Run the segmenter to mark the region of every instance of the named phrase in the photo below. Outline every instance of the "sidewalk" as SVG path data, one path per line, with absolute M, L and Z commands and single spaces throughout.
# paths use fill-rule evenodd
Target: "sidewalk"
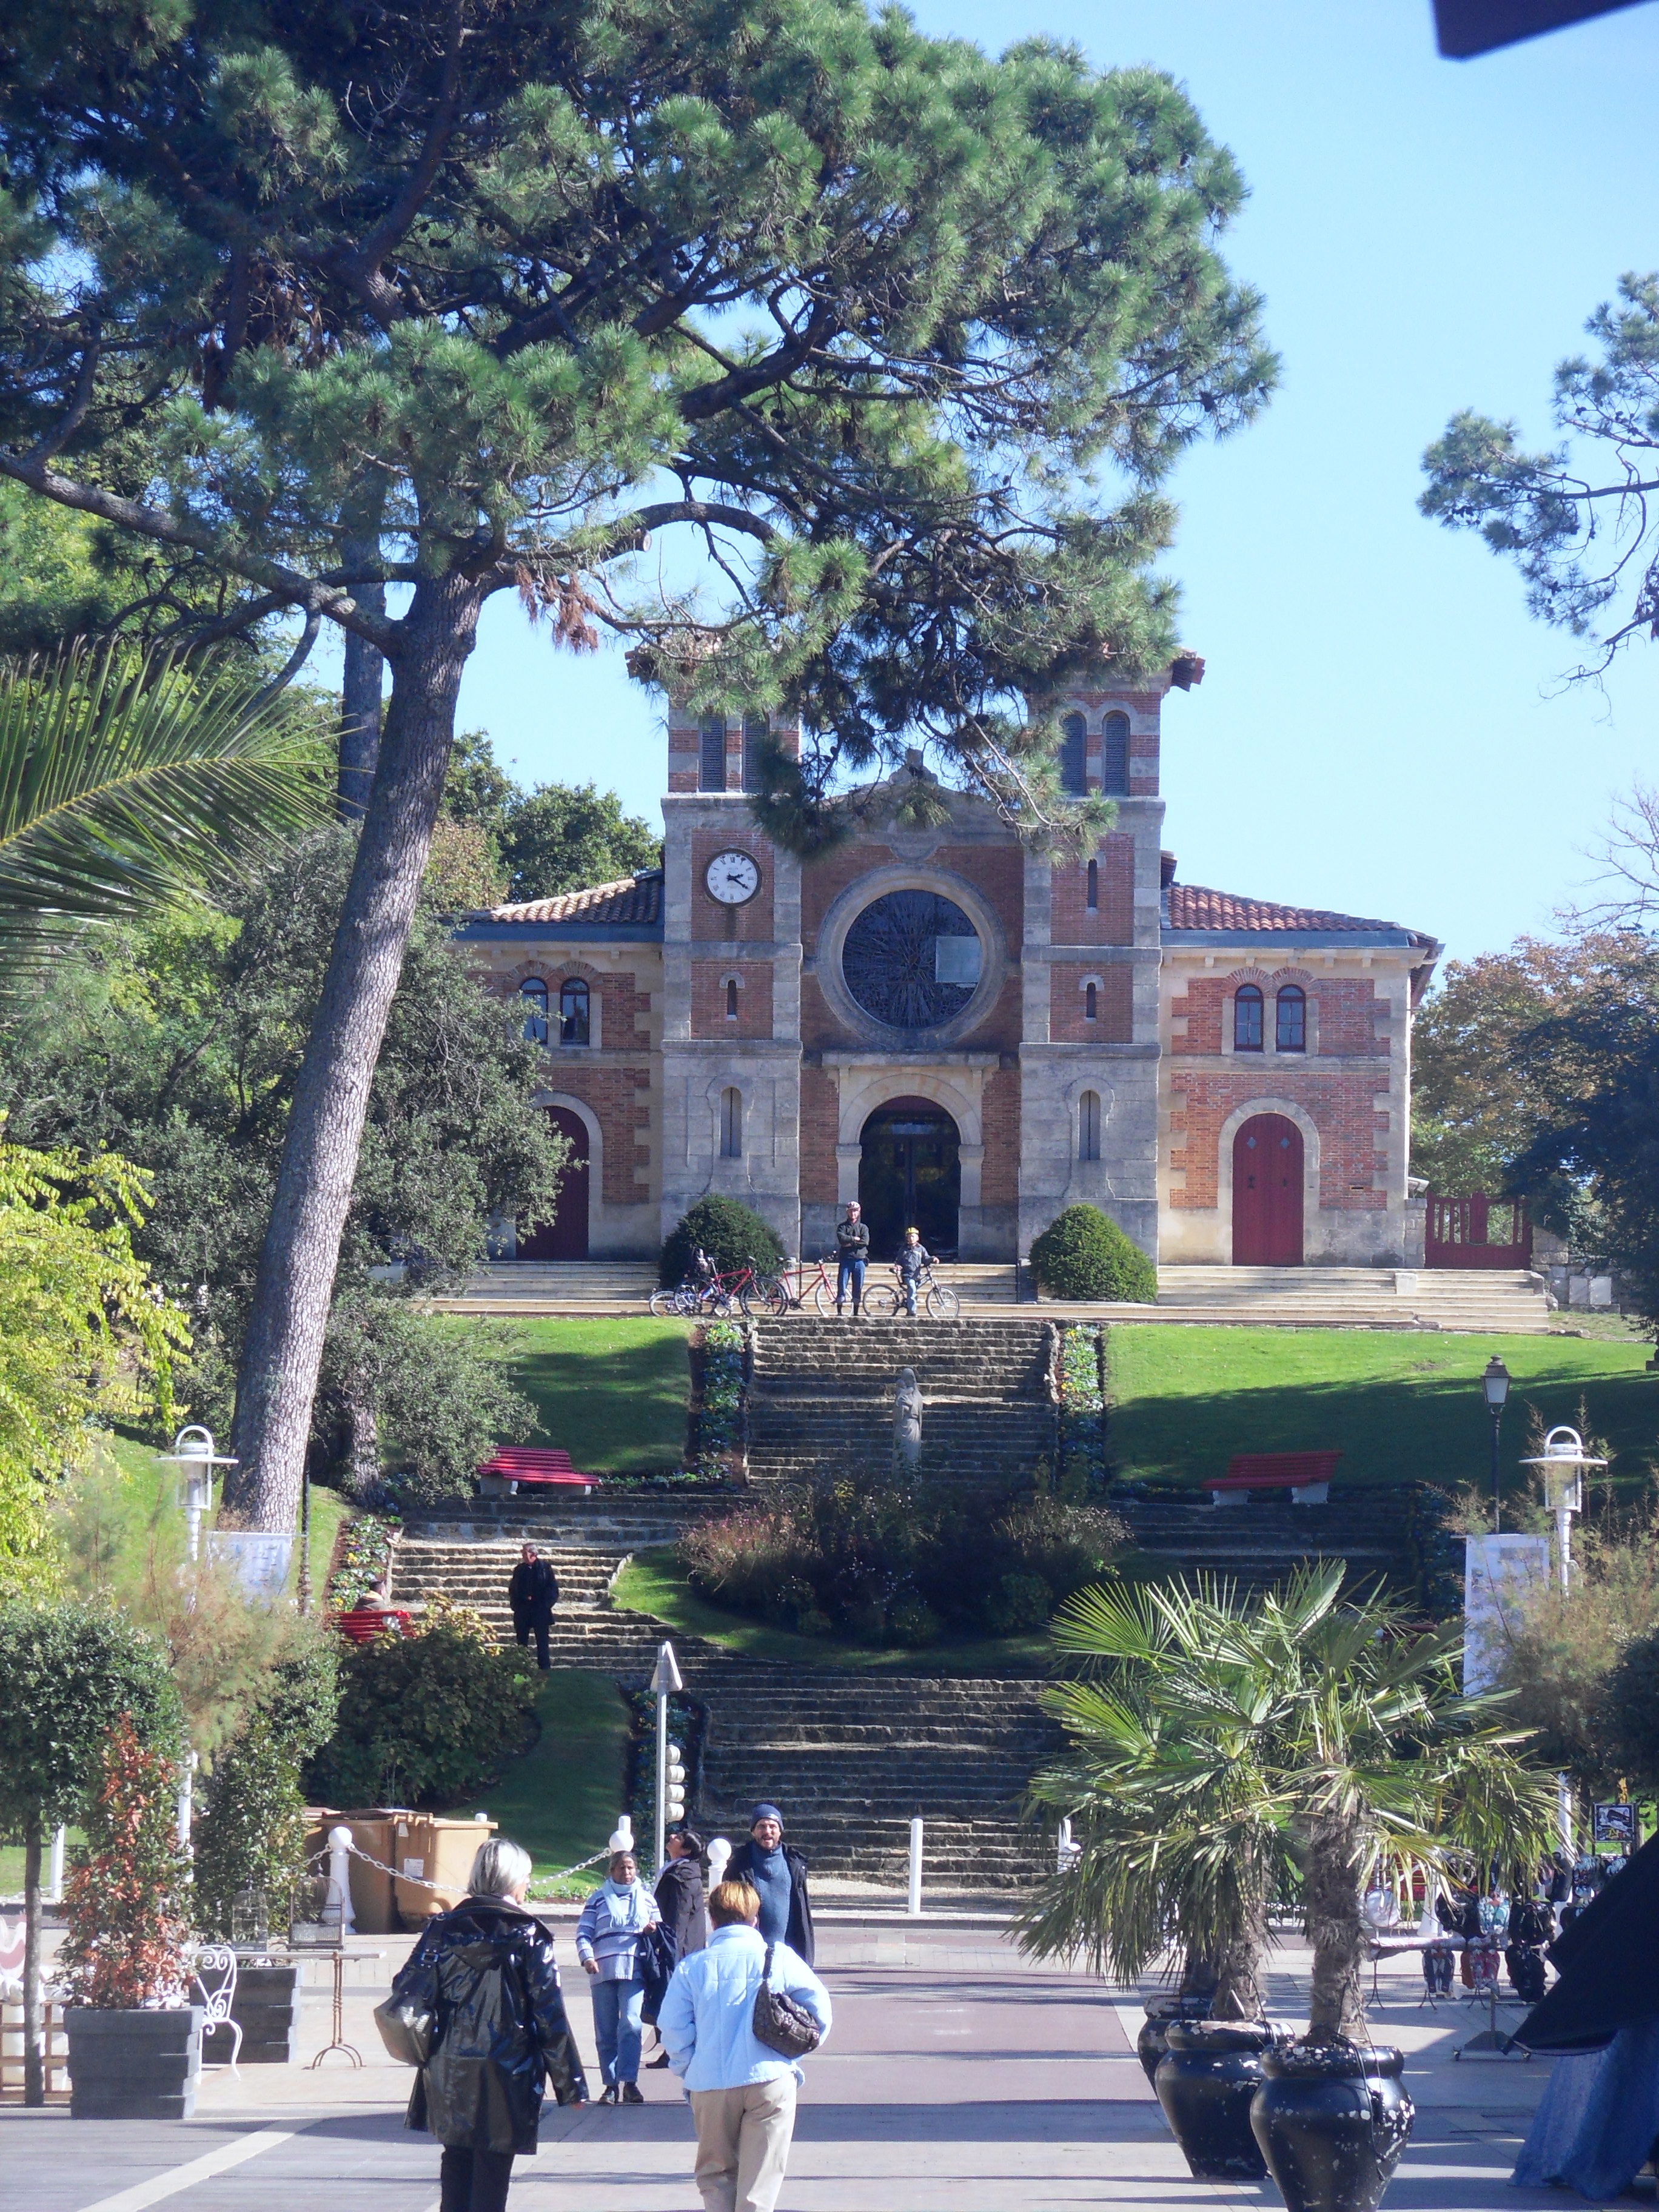
M 1061 2212 L 1086 2204 L 1174 2212 L 1188 2206 L 1279 2206 L 1276 2191 L 1218 2187 L 1191 2181 L 1133 2052 L 1139 2003 L 1085 1975 L 1024 1962 L 994 1929 L 966 1921 L 910 1922 L 846 1914 L 823 1928 L 818 1962 L 836 2003 L 836 2029 L 824 2051 L 810 2062 L 782 2212 Z M 196 2120 L 181 2127 L 71 2121 L 64 2110 L 0 2112 L 0 2212 L 139 2212 L 161 2203 L 197 2212 L 434 2212 L 437 2147 L 400 2127 L 410 2075 L 385 2061 L 369 2015 L 378 1989 L 348 1991 L 345 2031 L 366 2058 L 361 2071 L 335 2056 L 314 2074 L 297 2065 L 205 2075 Z M 1547 2061 L 1452 2063 L 1451 2049 L 1485 2024 L 1485 2010 L 1461 2002 L 1419 2011 L 1420 1976 L 1409 1960 L 1383 1968 L 1374 2034 L 1404 2046 L 1419 2123 L 1384 2212 L 1565 2212 L 1579 2200 L 1510 2188 L 1506 2177 L 1547 2070 Z M 512 2201 L 520 2212 L 696 2212 L 689 2113 L 667 2074 L 646 2072 L 644 2109 L 547 2110 L 538 2156 L 519 2162 Z M 1307 1954 L 1291 1949 L 1276 1954 L 1269 1986 L 1274 2016 L 1297 2021 L 1305 2001 Z M 573 2021 L 587 2063 L 593 2062 L 590 2008 L 560 1930 Z M 327 1998 L 308 1996 L 305 2058 L 327 2039 Z

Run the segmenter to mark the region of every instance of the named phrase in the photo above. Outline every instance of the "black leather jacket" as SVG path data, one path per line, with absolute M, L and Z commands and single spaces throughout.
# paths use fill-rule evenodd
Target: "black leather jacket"
M 560 1594 L 556 1577 L 549 1562 L 540 1558 L 530 1564 L 520 1560 L 514 1568 L 509 1581 L 509 1605 L 515 1620 L 524 1620 L 533 1625 L 541 1620 L 550 1620 Z
M 552 1938 L 532 1914 L 506 1900 L 470 1899 L 430 1923 L 407 1963 L 435 1968 L 439 1984 L 437 2040 L 430 2061 L 417 2075 L 404 2124 L 429 2132 L 447 2146 L 506 2154 L 534 2152 L 545 2075 L 561 2105 L 586 2100 L 587 2089 L 564 2009 Z
M 682 1857 L 665 1863 L 656 1882 L 654 1894 L 665 1929 L 673 1944 L 675 1961 L 706 1947 L 708 1937 L 707 1919 L 701 1862 Z

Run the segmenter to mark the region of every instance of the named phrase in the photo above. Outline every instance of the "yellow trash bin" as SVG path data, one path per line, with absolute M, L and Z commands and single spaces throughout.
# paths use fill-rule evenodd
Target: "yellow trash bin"
M 399 1878 L 395 1884 L 395 1903 L 405 1925 L 416 1924 L 456 1906 L 465 1895 L 472 1860 L 479 1845 L 495 1832 L 496 1824 L 491 1820 L 410 1814 L 404 1817 L 394 1842 Z M 422 1883 L 436 1884 L 436 1889 L 422 1887 Z

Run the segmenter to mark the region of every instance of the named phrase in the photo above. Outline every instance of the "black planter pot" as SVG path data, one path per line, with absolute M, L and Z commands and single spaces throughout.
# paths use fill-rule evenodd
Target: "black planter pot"
M 1188 2021 L 1207 2018 L 1211 2000 L 1207 1997 L 1171 1996 L 1152 1998 L 1146 2006 L 1146 2019 L 1137 2039 L 1136 2051 L 1149 2083 L 1155 2085 L 1156 2070 L 1166 2050 L 1167 2028 L 1173 2021 Z
M 230 2016 L 243 2030 L 238 2063 L 292 2063 L 295 2055 L 301 1996 L 298 1966 L 291 1964 L 257 1964 L 241 1963 Z M 210 2063 L 222 2063 L 228 2057 L 233 2039 L 222 2027 L 208 2038 L 206 2048 Z
M 1251 2101 L 1251 2125 L 1268 2168 L 1291 2212 L 1375 2212 L 1408 2140 L 1415 2109 L 1401 2078 L 1404 2059 L 1399 2048 L 1340 2044 L 1310 2047 L 1303 2044 L 1270 2053 L 1264 2061 L 1265 2079 Z
M 101 2009 L 71 2006 L 65 2013 L 72 2118 L 185 2119 L 192 2116 L 200 2063 L 201 2008 L 184 2008 L 155 2010 Z
M 1157 2068 L 1152 2083 L 1166 2119 L 1194 2178 L 1211 2181 L 1261 2180 L 1267 2171 L 1249 2122 L 1252 2100 L 1264 2081 L 1264 2056 L 1284 2039 L 1269 2023 L 1173 2020 L 1166 2025 L 1167 2051 Z

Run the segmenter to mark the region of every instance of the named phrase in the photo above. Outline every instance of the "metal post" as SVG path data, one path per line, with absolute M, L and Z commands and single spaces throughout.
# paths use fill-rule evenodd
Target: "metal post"
M 66 1827 L 60 1825 L 55 1829 L 51 1846 L 48 1881 L 46 1893 L 48 1901 L 59 1904 L 63 1898 L 66 1835 Z
M 192 1750 L 186 1750 L 180 1765 L 180 1777 L 176 1802 L 177 1840 L 180 1849 L 188 1855 L 191 1850 L 191 1833 L 193 1817 L 193 1778 L 199 1756 Z
M 908 1915 L 913 1917 L 921 1917 L 921 1903 L 924 1827 L 923 1819 L 917 1815 L 909 1821 L 908 1882 Z
M 1502 1415 L 1502 1407 L 1495 1406 L 1491 1408 L 1492 1430 L 1491 1468 L 1493 1504 L 1493 1533 L 1501 1533 L 1500 1428 Z
M 683 1689 L 684 1685 L 671 1642 L 665 1641 L 660 1646 L 650 1686 L 656 1698 L 657 1721 L 654 1863 L 659 1875 L 666 1863 L 666 1808 L 668 1771 L 668 1702 L 670 1695 Z

